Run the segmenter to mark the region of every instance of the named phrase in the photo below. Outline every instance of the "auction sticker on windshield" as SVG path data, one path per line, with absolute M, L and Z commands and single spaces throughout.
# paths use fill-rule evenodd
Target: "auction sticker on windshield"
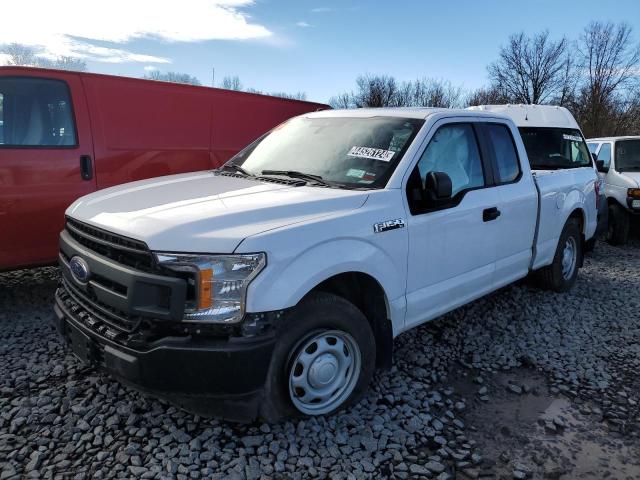
M 396 152 L 392 151 L 381 149 L 357 146 L 353 146 L 346 155 L 354 157 L 366 158 L 388 162 L 392 159 L 395 153 Z
M 563 134 L 563 139 L 571 141 L 581 142 L 582 140 L 583 139 L 579 136 L 566 134 Z

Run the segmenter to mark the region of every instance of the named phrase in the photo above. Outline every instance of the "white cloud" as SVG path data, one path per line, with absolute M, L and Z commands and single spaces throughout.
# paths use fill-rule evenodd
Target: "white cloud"
M 312 14 L 313 13 L 326 13 L 335 11 L 335 9 L 334 8 L 326 7 L 318 7 L 310 10 Z
M 125 62 L 168 63 L 170 59 L 129 51 L 124 44 L 137 39 L 154 39 L 167 42 L 196 42 L 210 40 L 241 40 L 271 37 L 272 33 L 264 26 L 251 22 L 249 17 L 241 8 L 253 5 L 253 0 L 113 0 L 108 1 L 66 0 L 47 1 L 37 0 L 20 0 L 3 3 L 2 12 L 3 24 L 0 30 L 0 44 L 19 43 L 35 47 L 44 58 L 64 55 L 91 60 L 114 63 Z M 123 48 L 113 48 L 96 45 L 95 41 L 117 44 Z
M 158 70 L 158 67 L 151 65 L 147 65 L 143 67 L 144 71 L 149 72 L 155 71 Z
M 308 23 L 304 21 L 300 21 L 295 24 L 299 27 L 306 28 L 313 26 Z

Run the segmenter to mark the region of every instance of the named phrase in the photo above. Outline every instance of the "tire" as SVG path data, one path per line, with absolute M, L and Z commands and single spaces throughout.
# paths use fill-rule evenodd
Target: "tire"
M 357 402 L 364 396 L 372 379 L 375 368 L 376 347 L 373 333 L 368 321 L 359 309 L 341 297 L 326 292 L 314 292 L 304 299 L 288 313 L 280 330 L 265 386 L 264 399 L 260 408 L 260 416 L 270 422 L 277 422 L 290 417 L 325 415 L 331 414 Z M 326 399 L 314 405 L 309 399 L 317 392 L 329 390 L 315 389 L 314 372 L 316 383 L 322 382 L 339 392 L 332 394 Z M 333 341 L 343 342 L 342 354 L 327 351 Z M 344 375 L 335 374 L 335 370 L 349 363 L 350 358 L 351 364 Z M 326 380 L 334 370 L 333 380 Z M 343 355 L 347 350 L 350 355 Z
M 539 282 L 543 288 L 560 293 L 570 290 L 573 286 L 577 277 L 582 258 L 582 246 L 580 228 L 578 220 L 570 218 L 565 225 L 561 234 L 552 264 L 543 268 L 538 271 Z M 571 255 L 573 266 L 569 268 L 566 254 L 570 244 L 572 251 Z
M 612 245 L 625 245 L 628 240 L 630 227 L 629 216 L 627 212 L 618 204 L 613 204 L 609 206 L 609 221 L 607 233 L 607 241 Z

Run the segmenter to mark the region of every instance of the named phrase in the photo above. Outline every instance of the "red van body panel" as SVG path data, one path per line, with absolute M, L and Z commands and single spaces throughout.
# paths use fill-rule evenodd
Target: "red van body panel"
M 219 89 L 113 76 L 23 67 L 0 67 L 0 205 L 0 271 L 56 262 L 58 249 L 58 234 L 63 229 L 65 208 L 79 197 L 98 189 L 146 178 L 218 167 L 251 142 L 286 119 L 305 113 L 330 107 L 321 104 Z M 60 118 L 72 111 L 72 121 L 62 124 Z M 60 81 L 69 89 L 67 101 Z M 50 87 L 58 96 L 47 94 Z

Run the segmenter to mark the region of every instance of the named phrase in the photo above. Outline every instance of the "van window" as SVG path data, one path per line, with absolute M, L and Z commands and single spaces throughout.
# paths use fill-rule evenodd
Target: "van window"
M 4 143 L 3 134 L 3 96 L 0 92 L 0 145 Z
M 592 158 L 579 130 L 571 129 L 532 127 L 521 127 L 520 131 L 532 169 L 557 169 L 587 167 L 592 165 Z
M 640 172 L 640 140 L 636 139 L 631 139 L 627 140 L 620 140 L 615 143 L 615 154 L 616 162 L 615 169 L 619 172 Z
M 611 160 L 611 151 L 612 153 L 611 144 L 609 143 L 603 143 L 597 156 L 597 160 L 601 160 L 604 162 L 604 166 L 607 168 L 609 167 Z
M 1 119 L 0 136 L 0 143 L 4 146 L 29 147 L 70 147 L 76 145 L 76 137 L 72 106 L 68 87 L 64 82 L 56 80 L 14 77 L 0 78 Z

